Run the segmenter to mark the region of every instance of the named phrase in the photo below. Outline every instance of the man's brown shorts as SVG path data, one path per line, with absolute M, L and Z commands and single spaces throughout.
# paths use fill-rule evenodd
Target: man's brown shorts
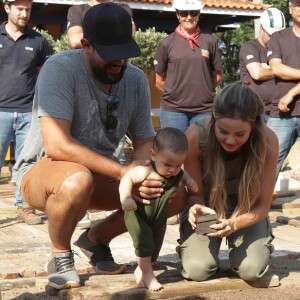
M 21 191 L 23 196 L 29 204 L 31 204 L 37 208 L 43 208 L 49 196 L 57 194 L 63 182 L 72 175 L 78 172 L 86 172 L 93 176 L 95 187 L 91 202 L 91 208 L 106 210 L 119 209 L 120 205 L 118 189 L 119 182 L 110 178 L 97 174 L 93 173 L 88 169 L 82 165 L 76 163 L 64 161 L 56 161 L 46 157 L 43 157 L 42 159 L 36 162 L 32 168 L 27 171 L 23 177 L 21 187 Z

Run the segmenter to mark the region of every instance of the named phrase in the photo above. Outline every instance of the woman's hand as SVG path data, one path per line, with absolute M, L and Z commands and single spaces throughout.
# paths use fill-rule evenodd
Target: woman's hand
M 188 219 L 193 229 L 196 229 L 197 225 L 196 222 L 196 218 L 199 216 L 209 214 L 215 214 L 216 212 L 212 209 L 206 206 L 198 204 L 194 204 L 189 210 L 189 217 Z
M 232 233 L 234 232 L 234 228 L 232 220 L 228 219 L 219 219 L 216 224 L 210 226 L 210 228 L 217 230 L 216 232 L 212 233 L 207 233 L 206 235 L 210 237 L 226 237 Z

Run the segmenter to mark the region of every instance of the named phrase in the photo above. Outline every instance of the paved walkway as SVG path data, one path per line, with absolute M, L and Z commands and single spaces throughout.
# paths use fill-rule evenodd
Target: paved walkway
M 45 217 L 45 223 L 41 225 L 30 226 L 23 223 L 17 223 L 17 217 L 16 210 L 14 206 L 13 186 L 6 184 L 0 184 L 0 218 L 0 277 L 5 278 L 28 277 L 41 276 L 45 275 L 44 268 L 45 263 L 50 252 L 50 242 L 47 230 L 47 220 Z M 290 190 L 294 192 L 294 196 L 279 198 L 273 202 L 273 207 L 270 216 L 276 239 L 274 240 L 275 250 L 272 256 L 285 255 L 292 253 L 300 253 L 300 229 L 297 227 L 300 222 L 300 184 L 297 180 L 290 179 Z M 135 263 L 135 257 L 131 239 L 128 232 L 114 239 L 111 243 L 111 248 L 116 261 L 122 263 Z M 178 233 L 178 225 L 170 225 L 167 229 L 165 240 L 160 255 L 159 260 L 174 263 L 180 262 L 175 249 L 177 245 Z M 82 272 L 86 272 L 89 265 L 81 258 L 77 256 L 75 258 L 77 268 Z M 91 215 L 93 222 L 104 217 L 106 212 L 94 211 Z M 222 244 L 220 259 L 227 259 L 226 245 Z M 83 230 L 76 228 L 72 241 L 75 241 Z M 274 221 L 280 221 L 281 217 L 282 223 Z M 286 225 L 289 223 L 295 226 Z
M 41 280 L 41 284 L 45 284 L 43 277 L 47 276 L 44 270 L 45 263 L 50 252 L 50 243 L 47 226 L 47 220 L 44 214 L 39 212 L 40 215 L 45 217 L 45 223 L 41 225 L 31 226 L 17 222 L 17 216 L 16 209 L 14 205 L 14 191 L 15 187 L 9 183 L 2 169 L 2 176 L 0 179 L 0 274 L 1 282 L 6 285 L 1 288 L 11 288 L 26 284 L 32 284 L 34 279 L 35 284 Z M 295 180 L 291 177 L 295 173 L 291 170 L 284 173 L 289 177 L 289 187 L 291 195 L 287 197 L 279 197 L 272 205 L 272 209 L 269 215 L 275 237 L 274 243 L 275 249 L 272 255 L 273 260 L 279 257 L 284 257 L 290 260 L 300 257 L 300 179 Z M 116 262 L 129 264 L 129 267 L 135 264 L 135 257 L 131 239 L 127 232 L 113 240 L 110 245 Z M 178 229 L 178 225 L 168 226 L 164 242 L 158 260 L 172 266 L 180 264 L 176 250 L 177 240 L 179 236 Z M 93 271 L 89 264 L 81 257 L 75 255 L 75 264 L 77 269 L 80 274 L 88 273 Z M 220 254 L 220 260 L 226 264 L 228 259 L 227 247 L 224 240 L 222 244 Z M 299 165 L 300 159 L 300 142 L 290 162 L 294 165 Z M 93 222 L 105 217 L 105 212 L 97 211 L 93 211 L 91 215 Z M 77 228 L 74 233 L 72 240 L 74 242 L 83 231 Z

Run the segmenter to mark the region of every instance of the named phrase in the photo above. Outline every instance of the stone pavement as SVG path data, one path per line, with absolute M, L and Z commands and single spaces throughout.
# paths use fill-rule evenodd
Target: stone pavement
M 47 218 L 44 223 L 45 224 L 32 226 L 17 222 L 17 217 L 16 210 L 14 206 L 14 198 L 12 194 L 14 189 L 13 185 L 0 185 L 0 195 L 3 193 L 0 199 L 0 278 L 12 278 L 41 276 L 45 275 L 44 268 L 47 258 L 50 252 L 50 242 L 47 231 Z M 298 227 L 300 227 L 300 182 L 290 179 L 290 189 L 294 194 L 293 196 L 280 198 L 273 202 L 273 208 L 270 214 L 270 220 L 279 222 L 273 225 L 276 238 L 274 242 L 276 251 L 274 255 L 282 255 L 293 252 L 298 253 L 300 248 L 300 232 Z M 112 241 L 111 246 L 114 256 L 117 262 L 126 263 L 135 262 L 135 257 L 131 239 L 127 232 Z M 160 255 L 159 260 L 175 263 L 179 262 L 175 249 L 179 235 L 178 232 L 178 225 L 170 225 L 167 229 L 165 240 Z M 83 274 L 89 266 L 82 258 L 76 256 L 75 259 L 77 267 Z M 90 214 L 94 223 L 105 216 L 105 212 L 98 211 L 94 211 Z M 227 255 L 225 243 L 221 247 L 220 259 L 226 259 Z M 82 232 L 82 229 L 76 228 L 72 241 L 75 241 Z M 288 228 L 290 235 L 286 234 Z M 40 211 L 40 215 L 46 217 Z M 284 224 L 289 224 L 294 226 L 287 226 Z M 294 238 L 299 235 L 299 239 Z M 8 195 L 9 190 L 12 192 Z

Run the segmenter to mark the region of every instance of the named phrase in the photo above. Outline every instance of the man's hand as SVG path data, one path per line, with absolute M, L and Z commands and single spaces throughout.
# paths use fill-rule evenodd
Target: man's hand
M 133 192 L 133 197 L 135 201 L 145 204 L 149 204 L 151 203 L 149 199 L 153 199 L 161 197 L 162 192 L 163 194 L 162 182 L 161 180 L 152 180 L 146 179 L 143 183 L 135 186 Z
M 152 203 L 147 199 L 153 199 L 161 197 L 162 191 L 163 193 L 162 184 L 163 178 L 158 174 L 154 171 L 151 171 L 143 182 L 135 185 L 132 192 L 132 198 L 136 201 L 144 204 L 148 204 Z M 137 166 L 149 166 L 151 161 L 147 160 L 145 161 L 134 161 L 130 164 L 128 166 L 124 166 L 122 172 L 123 176 L 131 169 Z
M 288 92 L 287 94 L 280 99 L 278 105 L 279 110 L 283 112 L 288 112 L 291 110 L 288 107 L 289 104 L 293 101 L 294 97 L 290 95 L 289 94 Z

